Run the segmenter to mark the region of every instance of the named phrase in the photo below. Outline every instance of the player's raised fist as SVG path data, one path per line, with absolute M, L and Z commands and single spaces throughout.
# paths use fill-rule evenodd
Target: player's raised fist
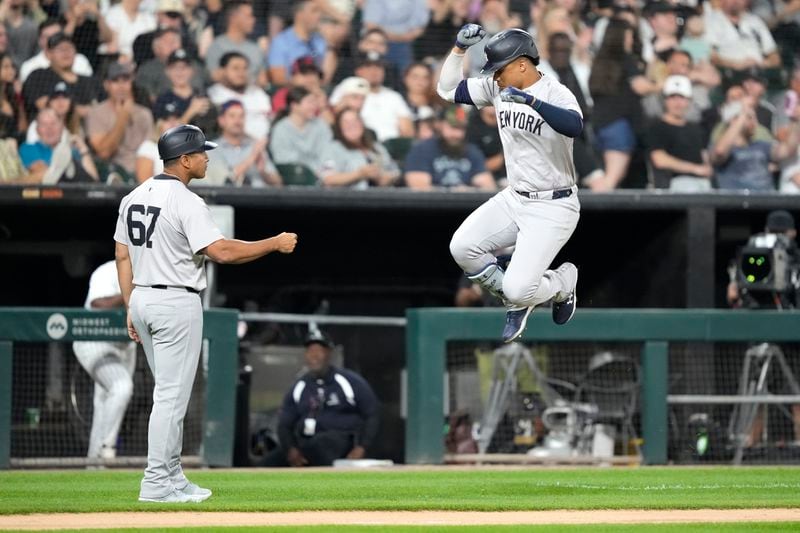
M 513 87 L 507 87 L 500 92 L 500 99 L 505 102 L 509 102 L 529 105 L 533 105 L 534 101 L 534 96 Z
M 296 246 L 297 242 L 297 235 L 294 233 L 287 233 L 285 232 L 280 234 L 276 237 L 277 241 L 277 250 L 282 253 L 287 254 L 293 252 Z
M 472 23 L 464 25 L 458 32 L 455 45 L 460 49 L 465 50 L 471 46 L 481 41 L 487 32 L 479 25 Z

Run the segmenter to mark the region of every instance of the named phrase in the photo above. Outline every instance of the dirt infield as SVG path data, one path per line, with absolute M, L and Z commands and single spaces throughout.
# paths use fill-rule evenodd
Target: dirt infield
M 281 513 L 205 512 L 94 513 L 80 514 L 45 514 L 0 516 L 0 529 L 37 529 L 50 530 L 83 528 L 170 527 L 261 526 L 349 525 L 483 525 L 566 524 L 600 524 L 735 522 L 771 522 L 800 521 L 800 509 L 776 509 L 716 510 L 640 510 L 469 512 L 428 511 L 412 512 L 303 512 Z

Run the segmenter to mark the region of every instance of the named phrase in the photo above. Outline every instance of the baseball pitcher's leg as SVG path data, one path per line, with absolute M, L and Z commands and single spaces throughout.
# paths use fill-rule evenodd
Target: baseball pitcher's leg
M 103 415 L 101 422 L 101 429 L 102 442 L 101 455 L 105 458 L 115 457 L 116 452 L 116 444 L 119 431 L 124 415 L 133 392 L 133 384 L 131 376 L 124 362 L 114 355 L 108 354 L 96 364 L 94 371 L 94 377 L 105 391 Z
M 450 250 L 453 257 L 469 278 L 505 302 L 506 298 L 502 291 L 504 271 L 498 266 L 494 252 L 514 244 L 518 228 L 509 215 L 508 207 L 501 193 L 488 200 L 467 217 L 451 238 Z

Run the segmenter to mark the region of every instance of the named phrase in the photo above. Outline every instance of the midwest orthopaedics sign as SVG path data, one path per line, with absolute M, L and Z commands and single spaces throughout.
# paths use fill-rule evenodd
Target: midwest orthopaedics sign
M 127 338 L 127 328 L 121 325 L 118 317 L 77 315 L 69 317 L 62 313 L 53 313 L 46 319 L 45 330 L 49 338 L 55 340 L 83 338 L 87 337 L 94 338 L 101 338 L 105 340 L 116 340 L 120 337 Z

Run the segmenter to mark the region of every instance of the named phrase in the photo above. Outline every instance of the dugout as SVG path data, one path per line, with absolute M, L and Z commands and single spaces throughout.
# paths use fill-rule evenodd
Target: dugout
M 407 308 L 451 306 L 459 271 L 447 252 L 450 236 L 466 215 L 489 196 L 484 193 L 415 192 L 403 189 L 355 191 L 290 188 L 278 190 L 196 189 L 211 204 L 234 206 L 236 238 L 251 239 L 286 230 L 298 233 L 301 239 L 295 254 L 218 270 L 219 296 L 214 305 L 253 311 L 312 313 L 327 301 L 329 314 L 403 317 Z M 582 217 L 576 232 L 561 254 L 581 267 L 581 308 L 707 308 L 724 306 L 725 269 L 737 246 L 763 227 L 766 213 L 777 208 L 800 214 L 800 198 L 770 193 L 724 192 L 691 195 L 626 189 L 603 195 L 581 191 Z M 69 185 L 58 188 L 9 186 L 0 189 L 0 272 L 9 282 L 0 295 L 0 306 L 81 306 L 92 269 L 113 256 L 112 237 L 119 201 L 131 189 L 101 185 Z M 386 375 L 400 373 L 406 352 L 402 332 L 373 329 L 350 331 L 333 332 L 346 345 L 345 365 L 358 369 L 381 393 L 386 418 L 393 427 L 400 427 L 400 384 Z M 403 431 L 397 429 L 383 455 L 398 461 L 403 459 Z M 287 343 L 301 334 L 285 328 L 273 333 Z

